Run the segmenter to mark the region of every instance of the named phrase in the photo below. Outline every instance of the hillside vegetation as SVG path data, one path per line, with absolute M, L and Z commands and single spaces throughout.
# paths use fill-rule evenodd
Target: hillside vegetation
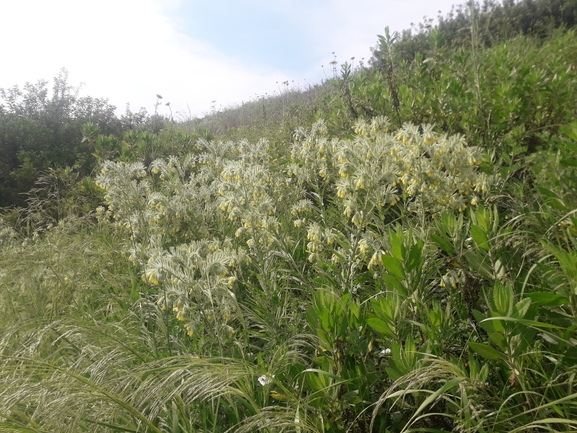
M 136 432 L 159 433 L 228 432 L 577 432 L 577 91 L 577 2 L 566 0 L 507 1 L 460 5 L 435 25 L 430 20 L 401 33 L 378 35 L 371 59 L 334 63 L 332 78 L 303 90 L 282 83 L 278 94 L 183 122 L 142 111 L 117 117 L 106 101 L 78 97 L 62 71 L 49 98 L 46 82 L 0 91 L 1 206 L 0 229 L 0 432 Z

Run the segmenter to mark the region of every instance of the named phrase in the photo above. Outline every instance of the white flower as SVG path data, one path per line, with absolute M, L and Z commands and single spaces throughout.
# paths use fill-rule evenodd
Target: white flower
M 263 375 L 258 378 L 258 381 L 262 387 L 266 385 L 271 384 L 275 376 L 275 375 L 266 374 L 264 375 Z
M 386 356 L 390 356 L 392 352 L 390 348 L 385 348 L 387 349 L 384 349 L 379 352 L 379 356 L 382 357 Z

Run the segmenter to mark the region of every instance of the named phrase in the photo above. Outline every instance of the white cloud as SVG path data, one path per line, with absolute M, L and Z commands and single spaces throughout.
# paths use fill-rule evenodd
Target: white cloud
M 24 0 L 0 7 L 0 15 L 8 18 L 0 29 L 0 38 L 8 42 L 3 56 L 9 60 L 0 71 L 0 88 L 54 77 L 62 66 L 69 70 L 71 84 L 84 83 L 83 93 L 96 97 L 105 97 L 123 110 L 124 104 L 130 101 L 132 110 L 143 106 L 152 111 L 157 93 L 164 95 L 164 101 L 170 101 L 173 111 L 187 112 L 189 106 L 195 116 L 207 110 L 213 100 L 224 106 L 249 98 L 253 89 L 262 88 L 262 84 L 269 82 L 271 90 L 276 80 L 285 79 L 279 71 L 252 71 L 216 52 L 207 44 L 192 40 L 176 30 L 174 23 L 161 13 L 168 4 L 147 0 L 93 0 L 77 1 L 55 0 Z M 170 7 L 174 8 L 179 4 L 173 1 Z
M 329 0 L 331 1 L 314 2 L 307 6 L 308 13 L 302 15 L 318 55 L 326 65 L 331 59 L 331 53 L 335 51 L 339 62 L 349 61 L 353 56 L 358 60 L 362 58 L 368 59 L 371 55 L 370 48 L 376 46 L 378 34 L 384 34 L 384 30 L 387 25 L 392 32 L 410 28 L 411 22 L 418 24 L 425 15 L 431 18 L 436 18 L 439 10 L 445 14 L 449 12 L 456 0 L 356 0 L 352 2 L 348 0 Z
M 0 70 L 0 87 L 53 78 L 63 66 L 69 70 L 71 84 L 85 83 L 83 94 L 107 98 L 122 111 L 128 101 L 134 111 L 143 105 L 149 112 L 153 110 L 156 94 L 161 94 L 176 112 L 188 113 L 187 103 L 193 115 L 201 115 L 208 110 L 213 100 L 220 106 L 227 106 L 266 92 L 272 93 L 278 81 L 290 80 L 315 82 L 323 77 L 320 65 L 332 61 L 331 52 L 336 51 L 339 63 L 354 57 L 370 57 L 370 46 L 376 44 L 376 37 L 388 24 L 393 31 L 406 28 L 411 21 L 420 22 L 423 15 L 435 16 L 439 8 L 447 12 L 452 1 L 437 0 L 433 3 L 428 0 L 317 0 L 313 2 L 302 0 L 246 0 L 246 6 L 256 13 L 271 14 L 267 19 L 289 18 L 292 23 L 290 35 L 306 35 L 306 46 L 297 47 L 294 52 L 282 53 L 297 60 L 306 52 L 313 52 L 308 57 L 319 58 L 297 77 L 289 76 L 281 71 L 261 66 L 259 70 L 233 52 L 219 52 L 207 41 L 193 39 L 186 35 L 178 15 L 185 2 L 178 0 L 19 0 L 0 4 L 0 11 L 3 21 L 0 31 L 0 38 L 3 42 L 3 64 Z M 264 52 L 259 66 L 267 63 Z M 258 32 L 258 27 L 245 30 Z M 220 23 L 216 15 L 214 26 Z

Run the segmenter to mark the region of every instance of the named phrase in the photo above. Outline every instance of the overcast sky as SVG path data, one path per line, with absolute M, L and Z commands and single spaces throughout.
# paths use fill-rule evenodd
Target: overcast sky
M 305 86 L 309 83 L 317 83 L 332 72 L 329 65 L 334 51 L 338 62 L 371 57 L 370 48 L 387 25 L 393 31 L 400 31 L 422 21 L 424 16 L 436 18 L 440 10 L 444 16 L 458 0 L 0 0 L 0 89 L 44 79 L 51 81 L 62 67 L 68 69 L 70 85 L 83 84 L 82 95 L 106 98 L 122 112 L 128 102 L 133 112 L 142 107 L 153 113 L 157 93 L 182 117 L 204 116 L 213 104 L 218 108 L 238 104 L 264 94 L 278 91 L 278 84 L 288 80 L 292 86 Z M 162 106 L 158 110 L 168 115 L 168 107 Z

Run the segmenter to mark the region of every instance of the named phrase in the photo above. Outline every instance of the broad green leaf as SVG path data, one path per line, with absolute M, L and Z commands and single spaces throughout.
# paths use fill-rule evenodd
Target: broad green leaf
M 494 307 L 497 313 L 502 316 L 509 316 L 513 313 L 514 294 L 512 288 L 509 287 L 497 281 L 494 286 L 492 299 Z
M 485 207 L 481 204 L 480 203 L 474 214 L 478 224 L 482 230 L 486 231 L 485 232 L 489 230 L 489 222 L 487 217 L 491 217 L 491 213 L 490 209 L 485 209 Z
M 414 340 L 411 335 L 409 335 L 406 340 L 405 344 L 404 353 L 404 359 L 405 357 L 407 367 L 410 368 L 414 367 L 415 362 L 417 353 L 416 352 L 416 346 Z
M 493 325 L 495 332 L 492 334 L 490 334 L 490 337 L 499 338 L 495 341 L 498 346 L 501 346 L 502 338 L 502 334 L 500 334 L 506 331 L 502 322 L 498 320 L 496 320 L 491 322 Z
M 485 331 L 490 334 L 496 331 L 493 325 L 493 322 L 487 322 L 484 320 L 488 317 L 477 310 L 473 310 L 472 313 L 476 320 Z
M 338 339 L 344 339 L 350 327 L 350 324 L 347 316 L 343 315 L 343 316 L 339 317 L 338 326 L 338 332 L 336 336 L 334 336 Z
M 569 300 L 564 296 L 557 294 L 549 292 L 536 292 L 525 295 L 534 303 L 540 306 L 551 307 L 565 305 L 569 305 Z
M 552 199 L 547 201 L 547 204 L 551 206 L 551 207 L 555 209 L 564 212 L 566 212 L 570 209 L 559 199 Z
M 480 257 L 472 251 L 464 251 L 464 255 L 470 267 L 474 270 L 482 274 L 484 277 L 492 279 L 493 273 L 491 269 L 487 265 L 484 261 L 484 259 Z
M 561 164 L 565 166 L 576 167 L 577 167 L 577 160 L 565 158 L 566 159 L 561 159 Z
M 422 263 L 422 251 L 424 243 L 421 239 L 411 249 L 409 253 L 408 263 L 406 263 L 407 272 L 411 272 L 414 270 L 419 270 Z
M 496 359 L 506 360 L 506 356 L 492 347 L 486 344 L 474 342 L 469 342 L 468 344 L 471 349 L 475 352 L 487 359 L 492 360 L 498 360 Z
M 483 249 L 483 250 L 487 251 L 491 248 L 490 247 L 487 236 L 483 229 L 480 227 L 476 225 L 472 225 L 471 228 L 470 232 L 473 239 L 479 248 Z
M 327 379 L 324 375 L 312 374 L 308 374 L 304 377 L 307 384 L 312 391 L 320 391 L 325 389 L 329 385 L 329 381 Z
M 484 364 L 479 373 L 478 378 L 483 382 L 487 381 L 489 374 L 489 364 L 487 363 L 485 364 Z
M 317 310 L 320 316 L 322 328 L 326 330 L 330 330 L 333 328 L 334 322 L 332 314 L 330 314 L 330 309 L 325 309 L 327 310 L 320 310 L 322 311 Z
M 515 304 L 515 312 L 514 316 L 518 318 L 522 318 L 524 317 L 531 306 L 531 299 L 529 298 L 525 298 Z
M 498 281 L 504 278 L 506 274 L 506 270 L 500 259 L 496 259 L 493 264 L 493 268 L 495 277 Z
M 367 319 L 367 324 L 376 331 L 382 334 L 390 336 L 394 336 L 394 334 L 388 324 L 384 321 L 380 319 L 375 317 L 372 317 Z
M 393 381 L 397 380 L 398 379 L 405 373 L 403 369 L 403 371 L 398 367 L 393 359 L 392 358 L 389 362 L 390 367 L 385 368 L 385 370 L 389 378 Z
M 449 254 L 450 255 L 454 255 L 455 253 L 454 247 L 452 245 L 450 241 L 450 240 L 445 237 L 437 235 L 431 235 L 431 240 L 445 252 Z
M 396 231 L 389 230 L 389 241 L 391 245 L 391 250 L 394 257 L 401 261 L 405 260 L 405 252 L 406 252 L 404 244 L 404 237 L 402 228 L 399 226 L 397 226 Z
M 507 341 L 503 335 L 504 329 L 500 321 L 494 321 L 493 323 L 496 325 L 495 328 L 498 328 L 498 332 L 494 332 L 489 335 L 489 339 L 493 344 L 499 348 L 504 351 L 507 349 Z
M 523 349 L 525 349 L 528 345 L 532 343 L 538 331 L 534 328 L 532 328 L 524 326 L 517 327 L 517 328 L 523 342 Z
M 541 186 L 538 186 L 536 187 L 540 194 L 546 197 L 558 199 L 559 198 L 557 194 L 549 189 L 546 188 Z
M 349 303 L 348 302 L 349 311 L 352 317 L 358 319 L 360 315 L 360 308 L 359 304 L 354 301 L 353 301 Z
M 330 337 L 329 333 L 322 329 L 318 328 L 316 330 L 317 335 L 321 341 L 327 349 L 328 350 L 332 350 L 333 344 L 332 338 Z
M 381 316 L 386 315 L 384 308 L 384 304 L 386 303 L 386 299 L 382 298 L 378 299 L 374 298 L 370 298 L 369 301 L 373 310 L 377 316 Z
M 389 290 L 393 290 L 402 295 L 406 295 L 406 290 L 405 288 L 399 279 L 393 275 L 389 274 L 383 274 L 381 277 L 384 281 L 386 285 Z
M 479 372 L 479 364 L 475 358 L 470 352 L 468 358 L 469 375 L 471 378 L 475 378 L 478 376 Z
M 401 280 L 405 280 L 405 275 L 402 264 L 397 258 L 387 255 L 383 255 L 381 259 L 384 265 L 388 272 Z
M 435 328 L 439 328 L 441 327 L 442 319 L 440 311 L 430 310 L 428 313 L 428 317 L 430 325 Z
M 565 135 L 569 138 L 575 141 L 577 141 L 577 122 L 571 122 L 573 123 L 567 125 L 563 125 L 560 129 L 560 132 Z

